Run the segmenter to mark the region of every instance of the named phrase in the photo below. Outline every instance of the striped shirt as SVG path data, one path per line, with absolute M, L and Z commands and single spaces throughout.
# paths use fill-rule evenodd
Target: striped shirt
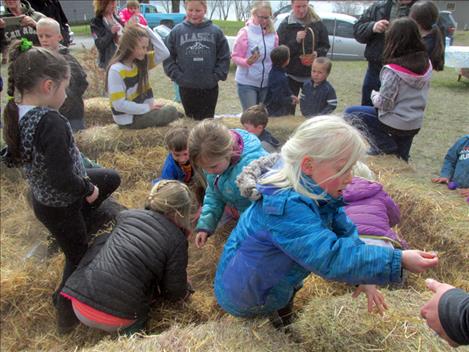
M 118 61 L 109 68 L 108 81 L 108 92 L 114 121 L 120 125 L 125 125 L 132 124 L 134 115 L 140 115 L 149 112 L 154 99 L 152 89 L 149 83 L 144 87 L 140 93 L 138 92 L 139 68 L 134 64 L 130 67 Z M 155 51 L 148 52 L 149 71 L 169 56 L 169 52 L 160 37 L 147 27 L 145 27 Z

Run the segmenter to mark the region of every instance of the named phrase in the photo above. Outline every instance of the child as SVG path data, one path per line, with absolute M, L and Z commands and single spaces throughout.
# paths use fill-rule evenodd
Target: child
M 294 105 L 298 103 L 298 98 L 294 96 L 290 88 L 287 75 L 285 69 L 289 62 L 289 48 L 283 44 L 272 50 L 271 54 L 272 68 L 269 74 L 268 85 L 268 90 L 266 100 L 266 106 L 270 117 L 271 116 L 284 116 L 289 114 L 291 109 L 291 105 Z
M 151 306 L 163 299 L 174 301 L 186 299 L 194 292 L 187 280 L 188 248 L 187 238 L 191 230 L 191 220 L 195 210 L 193 196 L 187 186 L 175 180 L 162 180 L 155 184 L 147 198 L 145 209 L 133 209 L 122 212 L 111 234 L 100 236 L 83 259 L 78 268 L 67 281 L 61 295 L 71 300 L 75 314 L 84 325 L 109 332 L 120 331 L 130 335 L 144 329 L 148 319 Z
M 347 215 L 356 226 L 360 239 L 367 244 L 393 248 L 409 249 L 406 241 L 402 239 L 393 231 L 392 227 L 400 223 L 400 208 L 385 191 L 380 183 L 374 181 L 375 177 L 372 171 L 363 163 L 358 162 L 353 169 L 354 176 L 343 192 L 343 199 L 346 204 L 344 208 Z
M 469 133 L 459 139 L 447 152 L 442 168 L 440 172 L 440 177 L 434 178 L 433 177 L 432 182 L 439 183 L 447 183 L 449 187 L 454 186 L 454 188 L 459 188 L 459 193 L 465 197 L 469 197 Z
M 207 0 L 185 0 L 186 18 L 184 22 L 176 25 L 170 33 L 166 42 L 171 55 L 164 63 L 164 70 L 173 82 L 179 85 L 181 100 L 186 115 L 197 120 L 208 118 L 213 118 L 218 97 L 218 82 L 226 80 L 228 74 L 230 61 L 230 51 L 227 40 L 220 28 L 204 17 L 207 10 Z
M 331 70 L 332 62 L 327 57 L 319 57 L 314 60 L 311 70 L 311 79 L 303 83 L 302 93 L 300 99 L 300 108 L 303 115 L 308 118 L 320 115 L 325 115 L 334 111 L 337 106 L 337 98 L 335 90 L 327 80 Z
M 280 142 L 273 136 L 271 134 L 266 128 L 268 121 L 268 113 L 264 105 L 260 104 L 249 107 L 241 116 L 240 121 L 244 128 L 249 132 L 254 134 L 258 137 L 261 142 L 263 147 L 267 152 L 272 153 L 277 151 L 280 146 Z
M 122 9 L 119 13 L 119 17 L 124 24 L 126 24 L 133 16 L 135 23 L 139 23 L 144 26 L 147 26 L 147 22 L 143 15 L 140 12 L 140 5 L 138 0 L 129 0 L 128 2 L 127 0 L 126 8 Z
M 67 48 L 60 45 L 60 43 L 63 38 L 60 29 L 60 25 L 56 20 L 47 17 L 38 21 L 36 28 L 37 33 L 41 46 L 62 55 L 70 65 L 71 72 L 70 83 L 67 89 L 67 97 L 60 109 L 61 114 L 67 117 L 74 132 L 85 129 L 84 116 L 84 105 L 83 96 L 88 86 L 87 75 L 83 68 Z
M 375 155 L 380 153 L 393 154 L 408 162 L 411 145 L 414 137 L 419 131 L 422 125 L 432 71 L 432 67 L 419 33 L 416 23 L 411 18 L 400 18 L 393 21 L 386 33 L 383 57 L 384 66 L 380 73 L 381 87 L 379 92 L 373 91 L 371 97 L 374 107 L 362 106 L 346 108 L 345 114 L 348 119 L 356 119 L 358 124 L 363 125 L 369 134 L 372 145 L 371 154 Z
M 444 69 L 444 59 L 445 51 L 443 35 L 438 25 L 439 9 L 432 1 L 418 1 L 413 4 L 410 10 L 409 17 L 413 19 L 417 24 L 420 33 L 430 59 L 434 70 L 441 71 Z
M 164 126 L 178 118 L 177 110 L 172 106 L 165 106 L 154 101 L 152 89 L 149 82 L 148 71 L 169 56 L 169 52 L 160 37 L 149 28 L 136 24 L 127 27 L 121 39 L 117 52 L 111 60 L 107 74 L 106 85 L 111 104 L 114 121 L 122 128 L 140 129 L 150 127 Z M 147 52 L 150 41 L 154 48 L 154 51 Z
M 204 247 L 207 237 L 213 233 L 223 213 L 226 204 L 242 212 L 252 203 L 247 199 L 241 196 L 235 182 L 237 175 L 242 171 L 243 167 L 259 157 L 267 154 L 261 145 L 259 139 L 249 132 L 239 129 L 230 130 L 220 123 L 210 119 L 201 122 L 193 128 L 189 136 L 189 148 L 191 162 L 205 171 L 207 187 L 203 203 L 201 215 L 197 223 L 195 243 L 198 248 Z
M 342 207 L 342 192 L 352 179 L 351 171 L 356 161 L 363 157 L 367 147 L 360 132 L 338 117 L 325 116 L 307 120 L 299 126 L 293 135 L 281 149 L 281 158 L 272 169 L 262 176 L 256 187 L 262 197 L 244 212 L 226 243 L 218 265 L 215 280 L 215 294 L 218 302 L 225 311 L 236 316 L 248 317 L 271 315 L 274 324 L 288 324 L 291 319 L 291 311 L 294 293 L 302 287 L 302 282 L 311 272 L 330 280 L 343 281 L 352 284 L 382 284 L 401 281 L 402 268 L 415 272 L 421 272 L 436 265 L 438 260 L 435 254 L 418 251 L 403 251 L 382 247 L 365 245 L 359 238 L 356 228 L 346 215 Z M 379 296 L 368 297 L 380 308 L 384 310 L 383 301 Z
M 65 256 L 65 265 L 62 279 L 57 292 L 61 290 L 66 280 L 75 269 L 88 248 L 85 218 L 107 198 L 120 185 L 120 177 L 115 171 L 101 168 L 88 170 L 84 168 L 69 123 L 58 111 L 66 96 L 66 89 L 70 75 L 69 65 L 62 56 L 40 47 L 32 47 L 32 43 L 24 39 L 14 43 L 10 49 L 9 66 L 8 96 L 14 97 L 16 93 L 19 97 L 19 105 L 12 98 L 8 101 L 4 114 L 4 137 L 7 144 L 10 160 L 23 167 L 32 195 L 32 206 L 35 214 L 57 241 Z M 57 312 L 59 334 L 68 332 L 76 323 L 71 306 L 66 300 L 57 297 L 55 301 Z

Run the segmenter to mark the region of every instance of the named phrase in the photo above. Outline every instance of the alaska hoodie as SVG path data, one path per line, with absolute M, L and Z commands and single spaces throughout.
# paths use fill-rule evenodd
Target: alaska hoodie
M 218 26 L 212 24 L 211 20 L 205 20 L 203 23 L 196 25 L 186 21 L 177 25 L 170 33 L 166 41 L 166 44 L 170 52 L 170 57 L 165 60 L 163 64 L 166 75 L 180 86 L 185 88 L 208 89 L 215 88 L 220 80 L 225 81 L 228 74 L 230 62 L 230 51 L 226 37 Z
M 379 120 L 386 125 L 399 130 L 413 130 L 421 128 L 428 95 L 430 81 L 432 73 L 432 67 L 427 55 L 425 52 L 418 52 L 395 60 L 395 61 L 384 66 L 380 73 L 381 87 L 379 92 L 373 91 L 371 97 L 373 104 L 378 110 Z

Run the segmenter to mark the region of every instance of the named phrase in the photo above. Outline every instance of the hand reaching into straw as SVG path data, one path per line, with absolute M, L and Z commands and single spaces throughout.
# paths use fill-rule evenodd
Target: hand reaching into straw
M 352 295 L 353 299 L 354 298 L 358 297 L 363 291 L 367 297 L 368 305 L 368 312 L 371 313 L 376 309 L 379 314 L 382 315 L 385 313 L 383 312 L 389 308 L 385 302 L 384 295 L 377 289 L 376 285 L 367 285 L 363 284 L 358 286 Z

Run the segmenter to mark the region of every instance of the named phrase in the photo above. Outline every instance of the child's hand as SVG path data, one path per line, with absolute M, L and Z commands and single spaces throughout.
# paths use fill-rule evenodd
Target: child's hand
M 201 248 L 205 245 L 208 237 L 208 233 L 203 231 L 201 231 L 197 233 L 195 239 L 195 243 L 196 247 L 200 249 Z
M 150 109 L 153 110 L 158 110 L 160 109 L 165 105 L 161 103 L 156 103 L 155 101 L 150 104 Z
M 99 191 L 98 187 L 94 186 L 94 190 L 92 194 L 84 199 L 87 201 L 87 203 L 91 204 L 97 199 L 99 195 Z
M 465 197 L 469 197 L 469 188 L 462 188 L 458 189 L 459 194 Z
M 426 252 L 418 250 L 403 250 L 402 253 L 402 266 L 406 269 L 414 273 L 420 273 L 425 271 L 430 268 L 435 267 L 438 263 L 438 258 L 436 253 L 432 252 Z
M 431 181 L 435 183 L 448 183 L 449 181 L 449 179 L 444 177 L 439 177 L 435 178 L 432 178 Z
M 359 296 L 361 292 L 364 292 L 367 297 L 368 305 L 368 312 L 371 313 L 373 312 L 373 308 L 375 307 L 380 315 L 383 315 L 385 310 L 389 309 L 385 301 L 384 296 L 376 287 L 376 285 L 365 285 L 363 284 L 358 286 L 352 295 L 353 299 Z
M 293 95 L 291 96 L 292 100 L 292 105 L 297 105 L 299 102 L 299 100 L 297 96 Z
M 260 53 L 258 52 L 256 52 L 252 54 L 247 60 L 248 65 L 252 65 L 253 64 L 260 58 Z

